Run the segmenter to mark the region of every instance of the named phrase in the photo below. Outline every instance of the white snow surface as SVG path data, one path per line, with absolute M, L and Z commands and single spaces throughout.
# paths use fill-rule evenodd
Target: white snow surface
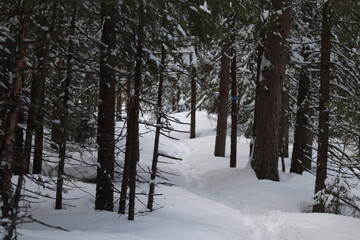
M 189 139 L 189 134 L 173 132 L 172 136 L 181 139 L 176 141 L 162 136 L 160 140 L 160 151 L 169 155 L 182 158 L 182 161 L 159 159 L 174 164 L 159 164 L 159 169 L 176 174 L 167 176 L 175 186 L 158 185 L 155 190 L 159 195 L 155 197 L 155 211 L 149 213 L 144 206 L 137 202 L 135 221 L 128 221 L 126 216 L 120 216 L 116 213 L 118 202 L 116 202 L 114 212 L 94 211 L 95 184 L 73 182 L 81 188 L 70 189 L 65 193 L 64 210 L 54 210 L 54 200 L 43 198 L 41 202 L 31 204 L 29 211 L 33 217 L 43 222 L 69 230 L 69 232 L 47 227 L 36 223 L 27 223 L 19 226 L 19 239 L 34 240 L 86 240 L 126 239 L 131 240 L 196 240 L 242 240 L 329 240 L 333 239 L 358 240 L 360 235 L 360 219 L 327 214 L 302 213 L 309 212 L 313 199 L 314 177 L 308 173 L 302 176 L 288 173 L 280 173 L 280 183 L 266 180 L 258 180 L 247 163 L 248 157 L 249 141 L 241 136 L 238 140 L 237 168 L 229 168 L 230 139 L 228 139 L 226 157 L 213 157 L 216 119 L 203 112 L 197 112 L 197 138 Z M 151 165 L 154 133 L 148 133 L 141 137 L 141 155 L 140 166 L 145 169 Z M 26 186 L 34 191 L 41 192 L 50 196 L 55 196 L 54 192 L 40 188 L 27 181 Z M 189 122 L 186 112 L 173 115 L 183 122 Z M 137 192 L 148 192 L 148 185 L 142 183 Z M 173 124 L 176 129 L 188 130 L 188 125 Z M 71 165 L 67 164 L 66 170 L 72 172 Z M 85 172 L 90 175 L 94 173 L 94 169 Z M 146 201 L 145 196 L 138 196 L 142 201 Z M 140 129 L 144 132 L 148 130 L 142 125 Z M 140 173 L 144 177 L 148 178 L 148 174 Z M 116 182 L 115 186 L 119 189 L 120 183 Z M 116 201 L 119 195 L 115 195 Z

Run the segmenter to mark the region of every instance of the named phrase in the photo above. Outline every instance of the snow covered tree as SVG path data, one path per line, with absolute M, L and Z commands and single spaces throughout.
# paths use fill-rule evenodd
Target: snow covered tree
M 18 216 L 20 196 L 26 167 L 22 160 L 18 166 L 20 170 L 19 174 L 18 183 L 15 189 L 14 188 L 11 181 L 14 168 L 21 159 L 16 159 L 16 152 L 15 154 L 17 139 L 16 130 L 18 126 L 20 106 L 21 104 L 20 99 L 25 79 L 24 71 L 26 66 L 27 44 L 24 42 L 28 35 L 30 20 L 30 13 L 31 7 L 28 1 L 23 1 L 17 6 L 18 30 L 15 39 L 16 49 L 14 66 L 10 75 L 9 73 L 9 91 L 7 95 L 8 107 L 6 114 L 5 127 L 5 132 L 3 139 L 0 155 L 0 189 L 2 204 L 2 218 L 8 218 L 8 220 L 4 227 L 5 231 L 4 239 L 9 240 L 14 238 L 16 231 L 16 225 Z
M 75 49 L 74 48 L 74 43 L 72 38 L 75 32 L 75 27 L 78 10 L 78 6 L 75 2 L 70 6 L 72 6 L 72 10 L 70 22 L 70 36 L 68 41 L 66 61 L 66 75 L 64 79 L 60 81 L 59 86 L 59 105 L 57 105 L 59 116 L 58 114 L 59 119 L 57 124 L 59 124 L 58 139 L 55 140 L 56 146 L 59 152 L 59 159 L 57 176 L 55 209 L 62 209 L 62 205 L 63 185 L 65 172 L 64 172 L 66 156 L 66 149 L 68 138 L 69 113 L 70 91 L 70 86 L 73 82 L 73 78 L 74 70 L 72 62 L 73 62 Z
M 98 161 L 100 165 L 97 171 L 97 186 L 95 208 L 99 210 L 113 211 L 113 193 L 114 189 L 113 185 L 114 175 L 114 169 L 115 141 L 114 137 L 115 113 L 115 77 L 116 57 L 114 52 L 116 47 L 116 1 L 109 1 L 111 2 L 101 3 L 102 29 L 100 59 L 100 87 L 99 100 L 100 100 L 98 116 Z
M 134 220 L 135 212 L 136 186 L 137 164 L 139 160 L 139 128 L 140 98 L 142 86 L 143 51 L 144 37 L 144 4 L 143 0 L 138 0 L 136 4 L 138 22 L 136 34 L 137 34 L 135 62 L 135 70 L 132 88 L 130 91 L 129 107 L 128 111 L 127 124 L 126 147 L 124 169 L 119 208 L 119 213 L 125 214 L 125 209 L 127 196 L 129 196 L 129 211 L 128 220 Z M 127 195 L 127 190 L 129 187 L 129 195 Z
M 268 28 L 265 35 L 264 44 L 264 51 L 262 57 L 260 69 L 260 78 L 258 84 L 258 90 L 256 94 L 255 129 L 255 136 L 254 153 L 251 161 L 251 165 L 259 179 L 267 179 L 277 181 L 279 180 L 278 171 L 279 143 L 279 130 L 281 111 L 281 96 L 286 59 L 287 59 L 285 48 L 286 48 L 286 40 L 289 32 L 291 11 L 289 7 L 289 1 L 284 1 L 272 0 L 271 7 L 268 11 Z
M 322 21 L 321 44 L 321 53 L 320 76 L 320 88 L 319 125 L 318 146 L 317 167 L 315 188 L 315 192 L 318 196 L 325 188 L 325 180 L 327 176 L 328 151 L 329 145 L 329 112 L 328 105 L 329 107 L 330 87 L 330 62 L 331 40 L 331 25 L 330 21 L 331 5 L 331 0 L 324 1 L 322 12 Z M 324 212 L 325 208 L 325 204 L 320 197 L 314 206 L 313 212 Z
M 312 87 L 315 77 L 311 70 L 312 69 L 318 69 L 314 62 L 317 61 L 318 49 L 316 42 L 318 36 L 310 33 L 311 32 L 315 32 L 317 25 L 314 18 L 317 11 L 316 3 L 305 1 L 298 6 L 299 10 L 297 15 L 296 30 L 295 34 L 299 35 L 297 39 L 298 43 L 292 45 L 293 50 L 292 61 L 296 64 L 295 71 L 295 75 L 298 79 L 297 102 L 294 136 L 293 152 L 292 152 L 290 172 L 301 174 L 305 171 L 310 171 L 312 162 L 312 149 L 313 135 L 314 135 L 311 124 L 314 113 L 313 107 L 311 104 Z M 292 39 L 296 39 L 295 35 Z
M 231 45 L 232 43 L 228 40 L 224 40 L 226 41 L 221 42 L 221 68 L 219 78 L 220 79 L 219 86 L 218 108 L 217 131 L 215 144 L 214 155 L 224 157 L 225 155 L 226 138 L 227 128 L 228 106 L 229 87 L 230 79 Z

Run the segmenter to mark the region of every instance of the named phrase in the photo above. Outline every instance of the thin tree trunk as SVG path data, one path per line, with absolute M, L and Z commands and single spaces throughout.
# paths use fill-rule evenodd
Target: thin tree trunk
M 36 129 L 35 138 L 34 149 L 33 170 L 33 174 L 40 174 L 42 169 L 43 151 L 44 126 L 43 122 L 44 122 L 43 112 L 44 94 L 44 89 L 42 89 L 42 90 L 38 107 Z M 45 84 L 45 82 L 42 83 Z
M 221 49 L 221 59 L 220 82 L 219 86 L 218 109 L 218 113 L 217 126 L 215 146 L 214 155 L 216 156 L 223 157 L 225 156 L 226 142 L 227 122 L 228 112 L 228 93 L 230 74 L 230 64 L 231 46 L 231 42 L 227 41 L 223 41 Z
M 162 104 L 163 92 L 163 82 L 164 78 L 165 62 L 166 55 L 165 54 L 165 50 L 162 46 L 161 49 L 161 69 L 159 75 L 159 80 L 157 106 L 157 118 L 155 134 L 154 146 L 153 157 L 151 172 L 151 180 L 149 192 L 147 208 L 151 211 L 153 210 L 153 205 L 155 188 L 155 184 L 154 182 L 156 177 L 157 171 L 159 144 L 161 125 Z
M 322 21 L 321 44 L 320 86 L 319 123 L 318 148 L 317 165 L 315 188 L 316 202 L 313 208 L 313 212 L 325 212 L 325 202 L 321 198 L 321 192 L 325 190 L 325 181 L 327 174 L 327 157 L 328 151 L 329 129 L 328 121 L 329 119 L 329 112 L 328 107 L 330 92 L 330 65 L 331 43 L 331 37 L 330 12 L 330 0 L 324 2 L 322 13 Z
M 116 99 L 116 119 L 117 121 L 121 121 L 122 119 L 121 120 L 122 114 L 122 89 L 120 84 L 117 84 Z
M 232 110 L 231 117 L 231 144 L 230 163 L 230 167 L 236 167 L 237 157 L 237 128 L 238 114 L 237 103 L 238 99 L 237 95 L 238 91 L 237 92 L 236 65 L 236 52 L 234 48 L 232 48 L 231 70 L 231 112 Z
M 294 135 L 294 140 L 290 172 L 301 174 L 305 171 L 310 171 L 311 167 L 312 143 L 313 139 L 313 135 L 310 129 L 310 123 L 313 112 L 310 107 L 310 93 L 311 74 L 308 70 L 310 66 L 307 64 L 303 64 L 301 67 L 299 77 L 299 83 L 297 100 L 297 104 L 296 121 Z M 309 11 L 311 11 L 312 7 L 308 2 L 304 2 L 302 6 L 302 11 L 303 17 L 305 22 L 313 21 L 313 19 L 309 19 Z M 306 44 L 302 48 L 301 54 L 305 62 L 309 62 L 310 52 L 310 45 Z
M 133 129 L 132 124 L 132 122 L 130 122 L 130 112 L 133 102 L 132 96 L 130 95 L 131 91 L 132 84 L 131 71 L 131 64 L 128 64 L 127 67 L 128 72 L 127 73 L 126 91 L 127 97 L 126 109 L 127 115 L 127 130 L 125 152 L 125 157 L 123 171 L 123 175 L 120 195 L 119 204 L 119 208 L 118 213 L 124 215 L 125 213 L 126 207 L 126 203 L 129 181 L 130 163 L 129 156 L 131 151 L 132 145 L 131 139 L 127 139 L 132 135 L 128 133 L 130 129 Z
M 179 84 L 178 86 L 177 81 L 172 81 L 172 87 L 171 89 L 172 93 L 171 98 L 172 112 L 175 112 L 179 110 L 179 106 L 178 105 L 180 99 L 179 88 Z M 177 73 L 177 79 L 180 79 L 180 74 Z
M 61 141 L 61 129 L 60 122 L 61 114 L 63 111 L 63 102 L 61 98 L 63 91 L 64 93 L 65 82 L 63 79 L 65 71 L 61 69 L 65 68 L 65 61 L 62 59 L 60 59 L 57 64 L 57 73 L 55 77 L 54 76 L 54 80 L 53 84 L 55 87 L 53 94 L 54 95 L 53 102 L 52 116 L 51 135 L 51 141 L 53 142 L 52 147 L 54 147 L 57 151 Z
M 38 55 L 39 63 L 36 75 L 35 75 L 31 85 L 31 105 L 28 112 L 28 116 L 25 143 L 24 152 L 22 157 L 27 164 L 27 168 L 26 172 L 30 171 L 29 170 L 30 158 L 31 153 L 32 141 L 33 132 L 36 130 L 35 142 L 33 172 L 35 174 L 41 173 L 42 162 L 43 140 L 43 108 L 45 85 L 45 81 L 47 73 L 49 55 L 51 40 L 49 37 L 53 31 L 56 18 L 57 8 L 57 2 L 53 2 L 53 12 L 50 26 L 48 31 L 44 32 L 42 45 L 40 47 L 40 54 Z M 46 20 L 45 18 L 42 24 L 45 25 L 47 24 Z
M 129 186 L 129 211 L 128 220 L 134 220 L 135 210 L 136 186 L 137 164 L 139 160 L 139 123 L 138 125 L 140 106 L 140 97 L 142 85 L 142 65 L 143 57 L 144 25 L 144 21 L 143 17 L 144 11 L 144 4 L 143 0 L 139 0 L 139 24 L 138 33 L 137 52 L 135 70 L 135 81 L 134 83 L 135 95 L 133 99 L 134 100 L 131 112 L 133 117 L 132 121 L 133 123 L 133 129 L 132 134 L 134 146 L 132 148 L 130 165 Z
M 37 89 L 38 83 L 37 85 L 38 79 L 36 75 L 33 78 L 31 85 L 31 90 L 30 95 L 31 99 L 31 103 L 29 107 L 27 122 L 27 125 L 25 139 L 23 155 L 23 157 L 26 163 L 26 172 L 29 172 L 30 162 L 31 153 L 32 141 L 33 132 L 35 128 L 35 113 L 36 95 Z
M 196 137 L 196 94 L 196 71 L 195 66 L 191 65 L 193 64 L 192 54 L 190 54 L 190 69 L 191 87 L 191 108 L 190 117 L 191 115 L 190 124 L 190 137 L 191 139 Z
M 116 47 L 116 32 L 115 28 L 116 22 L 115 18 L 116 12 L 115 7 L 116 1 L 110 1 L 101 4 L 102 10 L 103 28 L 101 41 L 108 47 L 101 46 L 100 59 L 100 92 L 99 97 L 100 101 L 98 117 L 98 161 L 100 165 L 97 170 L 96 198 L 95 205 L 95 209 L 100 210 L 113 211 L 113 194 L 114 188 L 113 184 L 114 176 L 114 167 L 115 141 L 114 137 L 115 113 L 115 87 L 116 81 L 115 76 L 116 58 L 112 53 Z
M 24 121 L 25 121 L 24 114 L 24 109 L 20 107 L 18 113 L 18 126 L 16 128 L 16 141 L 15 145 L 14 158 L 15 162 L 13 168 L 13 173 L 16 175 L 22 174 L 23 170 L 22 170 L 24 166 L 23 165 L 22 157 L 24 150 L 24 129 L 20 126 L 19 125 L 23 125 Z M 28 171 L 24 172 L 27 173 L 27 172 Z
M 290 16 L 289 1 L 276 0 L 272 0 L 272 9 L 270 12 L 282 11 L 281 15 L 277 17 L 266 33 L 263 58 L 262 57 L 261 72 L 256 99 L 255 125 L 255 137 L 254 154 L 251 161 L 251 165 L 259 179 L 267 179 L 277 181 L 279 180 L 278 169 L 279 145 L 279 130 L 281 114 L 281 94 L 285 68 L 286 58 L 286 39 L 289 33 L 290 21 Z
M 139 4 L 138 13 L 139 22 L 137 35 L 138 33 L 136 52 L 134 84 L 134 88 L 133 95 L 130 96 L 127 125 L 126 147 L 124 169 L 119 208 L 119 213 L 124 214 L 125 212 L 127 189 L 129 186 L 129 199 L 128 220 L 134 220 L 135 212 L 136 187 L 137 165 L 139 158 L 139 123 L 138 125 L 140 106 L 140 97 L 142 85 L 142 62 L 143 60 L 144 22 L 143 16 L 144 12 L 144 5 L 143 0 L 138 0 Z
M 123 171 L 123 175 L 121 189 L 119 203 L 119 208 L 118 213 L 124 215 L 126 210 L 126 201 L 128 194 L 127 195 L 129 183 L 130 166 L 130 162 L 129 156 L 131 151 L 132 145 L 132 140 L 130 136 L 132 130 L 129 129 L 133 129 L 133 125 L 130 121 L 130 111 L 131 109 L 130 104 L 134 104 L 133 103 L 132 97 L 128 98 L 129 104 L 128 102 L 127 107 L 128 105 L 127 112 L 128 110 L 127 117 L 128 115 L 127 124 L 126 147 L 124 164 Z
M 3 237 L 3 239 L 8 240 L 14 239 L 14 233 L 15 233 L 18 215 L 18 205 L 23 182 L 23 177 L 25 173 L 25 164 L 20 165 L 22 166 L 14 196 L 12 193 L 12 185 L 11 181 L 12 175 L 12 170 L 16 161 L 15 156 L 16 132 L 18 121 L 20 106 L 20 97 L 24 81 L 24 69 L 26 66 L 26 45 L 24 41 L 27 36 L 28 27 L 30 20 L 30 13 L 28 4 L 28 1 L 24 0 L 20 9 L 20 24 L 19 33 L 16 41 L 17 49 L 14 68 L 13 70 L 14 74 L 14 78 L 10 86 L 9 101 L 13 103 L 9 108 L 6 115 L 5 135 L 3 140 L 2 155 L 0 159 L 0 191 L 2 203 L 2 217 L 11 219 L 9 223 L 4 223 L 8 226 L 3 225 L 6 232 Z
M 360 158 L 360 136 L 358 136 L 358 158 Z
M 64 80 L 63 87 L 64 92 L 62 94 L 62 111 L 60 115 L 60 130 L 61 128 L 59 139 L 60 143 L 59 144 L 59 159 L 57 181 L 56 192 L 55 209 L 62 209 L 62 202 L 63 184 L 64 170 L 66 154 L 67 130 L 68 107 L 69 93 L 69 89 L 72 78 L 73 71 L 72 64 L 74 49 L 74 45 L 73 41 L 70 36 L 68 43 L 68 53 L 66 65 L 66 76 Z M 71 21 L 70 32 L 71 36 L 73 36 L 75 32 L 75 27 L 77 11 L 77 5 L 75 1 L 73 4 L 73 9 Z

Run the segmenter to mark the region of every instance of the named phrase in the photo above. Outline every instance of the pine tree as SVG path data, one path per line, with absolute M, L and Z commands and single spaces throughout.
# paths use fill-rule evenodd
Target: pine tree
M 27 46 L 25 42 L 28 32 L 30 20 L 30 5 L 28 1 L 22 1 L 18 8 L 19 27 L 16 39 L 16 54 L 13 72 L 13 77 L 9 83 L 9 89 L 8 100 L 10 104 L 6 114 L 5 129 L 5 134 L 3 138 L 3 143 L 0 161 L 0 191 L 2 198 L 2 216 L 10 220 L 4 227 L 7 232 L 4 235 L 3 239 L 8 240 L 13 239 L 16 229 L 16 222 L 18 215 L 18 210 L 20 198 L 20 194 L 22 187 L 25 171 L 25 166 L 24 161 L 20 166 L 20 172 L 17 185 L 15 191 L 13 189 L 11 180 L 14 166 L 17 161 L 15 158 L 16 131 L 20 107 L 20 98 L 25 78 L 24 74 L 24 70 L 26 66 L 26 62 Z
M 290 16 L 289 1 L 271 0 L 272 4 L 269 17 L 269 28 L 266 33 L 264 41 L 264 50 L 260 70 L 260 79 L 258 85 L 258 90 L 256 95 L 255 128 L 255 137 L 254 154 L 251 160 L 251 165 L 259 179 L 266 179 L 278 181 L 279 179 L 277 165 L 278 167 L 279 145 L 279 131 L 281 112 L 281 95 L 286 59 L 286 40 L 289 32 Z
M 114 155 L 115 141 L 114 137 L 115 113 L 115 76 L 116 56 L 113 55 L 116 47 L 116 32 L 115 28 L 116 20 L 116 1 L 111 1 L 106 3 L 101 3 L 101 11 L 103 26 L 101 39 L 102 45 L 100 46 L 101 50 L 100 57 L 100 89 L 99 98 L 100 102 L 98 116 L 98 137 L 97 141 L 99 146 L 98 153 L 98 161 L 100 165 L 97 170 L 97 179 L 96 196 L 95 209 L 111 211 L 113 210 L 113 194 L 114 188 L 113 184 L 114 176 Z
M 318 197 L 325 188 L 325 180 L 327 176 L 328 149 L 329 147 L 329 127 L 328 123 L 329 119 L 329 111 L 328 107 L 330 94 L 330 72 L 331 34 L 330 14 L 331 12 L 331 0 L 324 1 L 322 12 L 322 20 L 321 43 L 321 52 L 320 75 L 320 86 L 319 125 L 318 146 L 317 167 L 315 189 L 315 193 Z M 319 198 L 313 208 L 313 212 L 325 212 L 325 204 L 321 198 Z
M 231 58 L 230 60 L 231 52 L 231 42 L 228 40 L 221 42 L 221 68 L 219 77 L 220 81 L 219 86 L 218 109 L 217 129 L 214 154 L 216 156 L 225 157 L 226 136 L 227 128 L 228 106 L 228 92 L 230 80 L 230 66 Z
M 314 7 L 312 3 L 308 2 L 303 2 L 300 7 L 301 11 L 299 11 L 301 14 L 298 25 L 300 34 L 299 39 L 301 45 L 299 51 L 301 57 L 302 57 L 297 75 L 298 76 L 297 105 L 294 135 L 294 140 L 290 172 L 301 174 L 305 171 L 311 171 L 313 134 L 311 127 L 312 116 L 314 115 L 311 104 L 311 86 L 313 79 L 313 75 L 309 69 L 317 67 L 310 63 L 313 61 L 314 55 L 310 41 L 315 36 L 309 36 L 309 32 L 314 28 Z
M 59 160 L 57 177 L 56 192 L 55 209 L 62 209 L 62 199 L 63 189 L 64 173 L 66 154 L 66 148 L 68 133 L 67 135 L 68 129 L 69 102 L 70 96 L 69 97 L 70 86 L 73 81 L 73 69 L 72 62 L 74 58 L 74 43 L 72 38 L 75 31 L 75 26 L 78 8 L 77 4 L 74 2 L 72 6 L 73 7 L 72 12 L 70 23 L 70 31 L 71 35 L 68 41 L 68 53 L 66 61 L 66 76 L 62 83 L 60 88 L 63 92 L 60 93 L 61 103 L 61 110 L 59 114 L 60 124 L 58 144 L 57 148 L 59 149 Z

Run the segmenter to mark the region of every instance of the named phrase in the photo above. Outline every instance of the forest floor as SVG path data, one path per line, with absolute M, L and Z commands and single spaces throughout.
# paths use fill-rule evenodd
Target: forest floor
M 69 230 L 69 232 L 47 227 L 38 223 L 27 223 L 19 226 L 20 239 L 33 240 L 72 239 L 101 240 L 116 239 L 139 240 L 189 240 L 193 239 L 220 240 L 291 240 L 327 240 L 331 239 L 358 240 L 360 235 L 360 219 L 328 214 L 316 214 L 310 213 L 314 188 L 314 177 L 310 174 L 299 175 L 287 173 L 280 173 L 280 183 L 266 180 L 258 180 L 248 164 L 249 141 L 241 136 L 238 140 L 237 168 L 229 168 L 229 155 L 230 143 L 228 138 L 226 157 L 222 158 L 213 156 L 216 120 L 203 112 L 197 112 L 197 138 L 191 140 L 186 133 L 172 133 L 179 141 L 163 137 L 159 140 L 161 153 L 181 158 L 182 161 L 171 160 L 162 158 L 159 166 L 162 176 L 168 179 L 174 186 L 159 185 L 156 189 L 155 211 L 149 213 L 141 202 L 146 202 L 145 196 L 140 194 L 148 192 L 148 184 L 140 184 L 138 189 L 139 195 L 136 209 L 137 213 L 135 221 L 128 221 L 126 216 L 120 216 L 116 213 L 118 201 L 114 212 L 102 212 L 94 210 L 95 184 L 76 181 L 67 182 L 67 190 L 64 196 L 64 210 L 54 210 L 54 199 L 41 197 L 29 205 L 29 212 L 34 218 L 51 225 Z M 142 132 L 148 132 L 141 137 L 141 156 L 139 171 L 141 177 L 148 179 L 149 177 L 145 170 L 151 165 L 154 133 L 142 125 Z M 67 173 L 84 178 L 91 178 L 96 171 L 94 166 L 75 165 L 72 159 L 66 166 Z M 26 187 L 47 196 L 54 197 L 56 192 L 38 186 L 27 180 Z M 71 158 L 96 164 L 96 154 L 84 156 L 74 153 Z M 173 115 L 181 121 L 189 123 L 186 112 Z M 187 130 L 188 125 L 173 124 L 176 129 Z M 115 185 L 118 190 L 121 183 L 117 181 Z M 42 176 L 43 179 L 54 180 L 50 177 Z M 119 164 L 122 164 L 122 156 L 119 156 Z M 286 165 L 289 170 L 289 162 L 286 158 Z M 118 193 L 114 198 L 118 200 Z

